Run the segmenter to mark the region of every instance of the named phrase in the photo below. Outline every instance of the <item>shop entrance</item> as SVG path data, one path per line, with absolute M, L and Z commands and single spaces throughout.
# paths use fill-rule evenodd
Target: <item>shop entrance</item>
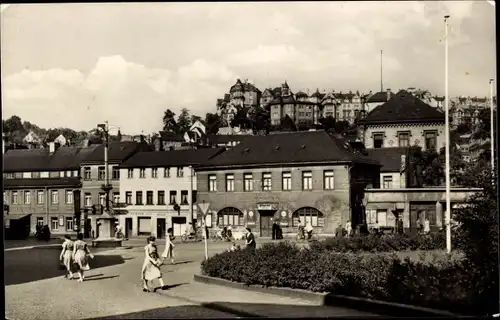
M 274 215 L 276 212 L 276 210 L 258 210 L 260 217 L 260 236 L 263 237 L 272 237 L 272 231 L 273 219 Z

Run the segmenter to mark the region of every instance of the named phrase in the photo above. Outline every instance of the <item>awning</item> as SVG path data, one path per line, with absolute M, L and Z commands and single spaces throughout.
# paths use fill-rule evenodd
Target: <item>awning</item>
M 8 214 L 10 215 L 6 215 L 3 217 L 7 220 L 19 220 L 26 217 L 31 216 L 31 214 Z

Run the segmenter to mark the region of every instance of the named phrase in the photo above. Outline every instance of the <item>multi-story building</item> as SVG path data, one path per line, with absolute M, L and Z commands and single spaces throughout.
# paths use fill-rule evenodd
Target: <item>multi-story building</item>
M 252 107 L 258 107 L 261 99 L 261 91 L 246 79 L 243 83 L 239 78 L 233 86 L 231 86 L 229 94 L 225 94 L 224 99 L 217 99 L 217 113 L 228 126 L 231 120 L 235 117 L 236 113 L 241 109 L 248 109 Z
M 30 215 L 30 233 L 35 234 L 37 225 L 48 225 L 52 234 L 74 234 L 76 227 L 74 221 L 75 209 L 80 207 L 79 192 L 81 187 L 81 183 L 79 175 L 80 163 L 93 149 L 86 148 L 68 147 L 57 148 L 52 142 L 47 149 L 9 150 L 4 155 L 4 204 L 8 204 L 8 220 L 15 220 Z
M 299 222 L 310 221 L 317 234 L 332 234 L 337 226 L 352 219 L 353 225 L 361 224 L 364 220 L 362 207 L 363 191 L 366 185 L 378 187 L 380 163 L 351 148 L 349 144 L 338 135 L 331 135 L 323 131 L 303 131 L 265 136 L 256 136 L 215 157 L 197 168 L 197 181 L 198 203 L 205 202 L 210 205 L 207 226 L 224 225 L 232 225 L 234 232 L 240 232 L 246 225 L 260 236 L 270 236 L 273 220 L 278 220 L 285 233 L 295 233 Z
M 153 234 L 160 238 L 164 235 L 169 227 L 173 228 L 174 235 L 178 236 L 184 233 L 188 224 L 196 220 L 197 214 L 196 201 L 197 177 L 193 167 L 223 152 L 225 148 L 204 148 L 206 149 L 151 152 L 140 152 L 135 154 L 117 168 L 120 172 L 120 197 L 126 203 L 124 210 L 127 214 L 119 216 L 119 222 L 124 228 L 126 236 L 148 235 Z
M 408 167 L 408 161 L 409 159 L 408 154 L 409 148 L 404 148 L 394 147 L 392 148 L 388 148 L 368 149 L 366 150 L 369 156 L 379 161 L 383 165 L 380 169 L 380 189 L 399 189 L 407 187 L 406 170 Z
M 377 107 L 389 101 L 390 99 L 394 94 L 395 93 L 392 93 L 391 89 L 387 89 L 387 92 L 381 91 L 374 94 L 370 91 L 366 98 L 364 102 L 364 110 L 366 115 L 367 115 Z
M 82 200 L 83 222 L 86 224 L 84 229 L 87 234 L 89 230 L 94 231 L 94 237 L 99 237 L 99 230 L 97 222 L 98 215 L 100 215 L 106 204 L 106 195 L 102 187 L 106 184 L 104 159 L 105 145 L 97 145 L 93 150 L 86 158 L 81 161 L 80 166 L 82 181 L 81 202 Z M 109 143 L 108 152 L 108 172 L 109 183 L 112 187 L 109 198 L 111 208 L 117 207 L 121 207 L 120 192 L 120 170 L 118 166 L 139 151 L 149 151 L 149 146 L 145 143 L 139 143 L 131 141 L 125 142 L 115 142 Z
M 440 148 L 444 146 L 444 125 L 445 121 L 444 114 L 439 110 L 428 105 L 419 99 L 407 92 L 402 90 L 385 103 L 377 107 L 368 114 L 364 119 L 360 120 L 359 125 L 360 136 L 366 148 L 381 148 L 398 147 L 421 146 L 423 150 L 428 150 L 432 149 L 439 152 Z

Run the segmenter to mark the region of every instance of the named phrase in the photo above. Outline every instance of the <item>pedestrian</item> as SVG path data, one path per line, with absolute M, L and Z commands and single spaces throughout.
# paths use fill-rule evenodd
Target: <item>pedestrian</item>
M 348 220 L 345 226 L 346 232 L 346 236 L 348 239 L 351 235 L 353 230 L 352 229 L 352 225 L 350 220 Z
M 158 250 L 154 240 L 156 240 L 154 236 L 150 236 L 146 239 L 148 244 L 144 247 L 145 251 L 145 257 L 141 272 L 141 278 L 143 282 L 143 292 L 150 292 L 148 284 L 150 280 L 151 281 L 157 278 L 162 289 L 165 290 L 166 288 L 162 278 L 162 274 L 160 268 L 162 262 L 158 254 Z M 156 291 L 156 288 L 153 290 Z
M 313 228 L 310 221 L 307 221 L 306 225 L 305 230 L 307 233 L 307 239 L 310 240 L 312 236 Z
M 272 240 L 276 240 L 277 236 L 276 238 L 277 234 L 277 226 L 276 221 L 273 221 L 272 228 Z
M 404 226 L 402 217 L 399 217 L 397 224 L 398 226 L 398 232 L 399 234 L 403 234 L 404 230 Z
M 163 253 L 162 256 L 163 259 L 171 258 L 171 263 L 175 265 L 174 256 L 175 258 L 174 249 L 175 246 L 172 241 L 173 240 L 173 236 L 172 232 L 173 232 L 172 228 L 169 228 L 165 237 L 166 240 L 165 244 L 165 248 Z
M 278 240 L 282 240 L 283 238 L 283 234 L 281 226 L 278 220 L 277 225 L 277 238 Z
M 425 235 L 426 233 L 426 235 L 430 233 L 430 222 L 427 217 L 426 217 L 424 221 L 424 224 L 423 229 Z
M 78 267 L 79 282 L 84 282 L 84 271 L 90 270 L 89 263 L 88 264 L 89 256 L 92 260 L 94 257 L 88 248 L 88 246 L 83 240 L 83 234 L 78 232 L 77 239 L 73 244 L 73 261 Z
M 66 278 L 70 280 L 73 278 L 72 267 L 72 261 L 73 263 L 72 257 L 74 244 L 71 240 L 70 236 L 66 235 L 65 240 L 62 245 L 62 251 L 61 251 L 59 259 L 61 263 L 65 268 L 66 272 L 65 277 Z
M 250 228 L 246 228 L 246 248 L 247 248 L 253 251 L 254 250 L 256 249 L 256 245 L 255 238 Z
M 339 224 L 336 229 L 335 232 L 335 237 L 339 238 L 344 236 L 345 234 L 345 229 L 341 226 L 343 225 Z

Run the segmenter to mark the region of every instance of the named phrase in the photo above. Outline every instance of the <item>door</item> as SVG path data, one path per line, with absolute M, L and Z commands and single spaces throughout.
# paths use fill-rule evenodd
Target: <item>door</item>
M 165 235 L 166 231 L 165 233 L 166 228 L 165 223 L 165 218 L 157 218 L 157 227 L 156 234 L 158 239 L 162 239 Z
M 260 218 L 260 236 L 263 237 L 271 237 L 272 235 L 272 223 L 273 225 L 272 217 L 268 215 L 261 215 Z
M 138 235 L 150 235 L 151 233 L 151 218 L 149 217 L 141 217 L 139 218 L 138 219 Z
M 126 218 L 125 221 L 125 237 L 128 238 L 132 236 L 132 218 Z
M 172 217 L 172 222 L 173 232 L 174 236 L 180 236 L 185 233 L 186 228 L 186 224 L 187 220 L 186 217 Z

